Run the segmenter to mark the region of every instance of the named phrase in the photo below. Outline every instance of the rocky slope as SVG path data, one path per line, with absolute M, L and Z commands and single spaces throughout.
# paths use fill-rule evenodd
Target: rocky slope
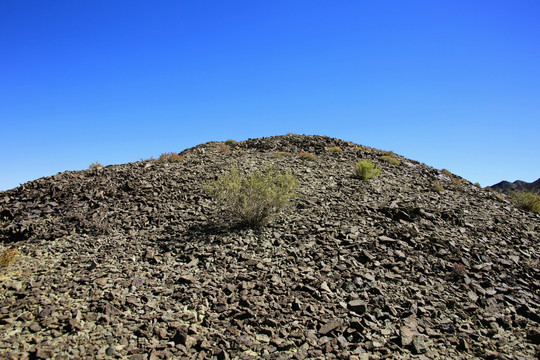
M 492 189 L 504 192 L 516 191 L 529 191 L 537 193 L 540 192 L 540 178 L 533 182 L 529 183 L 524 181 L 518 180 L 513 182 L 503 181 L 500 182 L 491 186 Z
M 536 359 L 540 354 L 540 282 L 539 263 L 540 215 L 524 212 L 493 193 L 414 161 L 397 156 L 400 166 L 383 160 L 377 150 L 322 136 L 289 135 L 243 141 L 225 149 L 220 142 L 210 142 L 184 151 L 185 162 L 165 163 L 152 160 L 85 171 L 68 172 L 30 182 L 0 194 L 1 246 L 17 248 L 21 255 L 15 264 L 0 270 L 0 358 L 17 359 L 160 359 L 164 358 L 209 359 L 257 358 L 280 359 Z M 299 179 L 301 195 L 289 210 L 260 231 L 233 229 L 204 191 L 204 185 L 233 166 L 247 171 L 270 164 L 293 171 Z M 381 176 L 363 182 L 351 175 L 357 159 L 368 159 L 380 165 Z M 315 162 L 300 157 L 300 151 L 317 155 Z M 339 145 L 341 153 L 326 150 Z

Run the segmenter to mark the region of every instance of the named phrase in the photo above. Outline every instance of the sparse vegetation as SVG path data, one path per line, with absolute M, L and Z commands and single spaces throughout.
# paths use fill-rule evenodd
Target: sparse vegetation
M 380 170 L 376 165 L 369 161 L 365 160 L 359 160 L 356 165 L 355 170 L 355 172 L 354 172 L 356 176 L 363 180 L 367 180 L 377 176 L 380 174 Z
M 392 151 L 383 151 L 381 152 L 382 156 L 397 157 L 397 155 Z
M 396 158 L 388 155 L 384 155 L 380 157 L 382 158 L 381 159 L 394 165 L 399 166 L 400 164 L 399 160 Z
M 164 162 L 168 162 L 175 163 L 184 161 L 184 156 L 179 154 L 170 152 L 171 153 L 162 153 L 159 158 L 159 161 Z
M 272 155 L 276 158 L 281 158 L 290 157 L 291 155 L 291 153 L 289 152 L 277 152 Z
M 475 182 L 474 185 L 475 187 L 480 188 L 481 188 L 481 184 L 479 182 Z
M 343 151 L 340 147 L 336 146 L 332 147 L 328 147 L 326 150 L 333 153 L 338 153 Z
M 446 169 L 442 169 L 441 172 L 443 174 L 451 178 L 453 177 L 453 175 L 450 171 Z
M 227 145 L 221 145 L 218 150 L 220 153 L 224 153 L 227 154 L 231 152 L 231 150 L 229 146 Z
M 18 255 L 18 250 L 16 249 L 5 249 L 0 252 L 0 267 L 7 267 L 15 262 L 16 259 Z
M 301 159 L 310 160 L 310 161 L 314 161 L 316 160 L 316 156 L 313 154 L 306 152 L 300 152 L 299 155 Z
M 267 167 L 266 170 L 254 172 L 248 175 L 240 174 L 238 170 L 234 168 L 227 174 L 220 177 L 215 181 L 207 186 L 208 193 L 236 219 L 240 223 L 250 227 L 257 228 L 266 225 L 271 219 L 275 215 L 287 206 L 291 199 L 296 196 L 297 181 L 295 176 L 288 172 L 281 172 L 272 167 Z
M 226 145 L 230 146 L 235 144 L 237 143 L 236 141 L 232 139 L 229 139 L 225 141 L 225 145 Z
M 511 194 L 511 198 L 513 202 L 523 209 L 537 213 L 540 213 L 540 195 L 536 194 L 532 192 L 524 191 L 516 191 Z
M 468 181 L 465 179 L 454 176 L 451 179 L 451 183 L 456 186 L 460 186 L 467 183 Z
M 382 151 L 381 154 L 381 158 L 382 160 L 397 166 L 401 165 L 400 164 L 399 160 L 397 159 L 397 155 L 392 151 Z
M 89 169 L 102 169 L 104 166 L 100 163 L 97 161 L 93 163 L 89 166 Z
M 436 191 L 441 193 L 444 192 L 444 188 L 441 182 L 439 181 L 434 181 L 432 184 L 432 188 Z

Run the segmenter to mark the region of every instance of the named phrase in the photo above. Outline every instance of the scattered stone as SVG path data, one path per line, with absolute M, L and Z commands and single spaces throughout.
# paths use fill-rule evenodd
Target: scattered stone
M 416 337 L 415 337 L 413 341 L 413 347 L 416 354 L 421 354 L 426 352 L 427 348 L 425 342 L 425 337 L 424 335 L 420 335 Z
M 320 327 L 319 332 L 320 334 L 325 335 L 334 330 L 342 325 L 342 320 L 338 319 L 334 319 L 330 320 Z
M 40 331 L 41 330 L 41 326 L 36 322 L 34 322 L 30 324 L 29 327 L 28 327 L 31 332 L 35 333 Z
M 416 332 L 408 326 L 401 326 L 400 329 L 400 333 L 401 345 L 405 347 L 410 345 L 413 341 L 416 335 Z
M 23 255 L 6 273 L 0 274 L 0 353 L 11 359 L 55 358 L 190 359 L 216 358 L 321 359 L 465 359 L 472 358 L 529 359 L 538 358 L 540 312 L 539 297 L 540 217 L 499 200 L 494 193 L 441 176 L 441 171 L 398 156 L 403 166 L 394 166 L 380 160 L 380 151 L 326 137 L 288 135 L 238 142 L 229 153 L 220 152 L 221 143 L 208 143 L 183 151 L 184 162 L 166 163 L 153 160 L 105 167 L 98 171 L 70 171 L 33 181 L 0 194 L 0 246 L 15 248 Z M 269 163 L 291 171 L 298 177 L 300 197 L 265 227 L 257 230 L 236 227 L 229 216 L 214 204 L 203 187 L 233 166 L 247 172 Z M 381 176 L 363 182 L 351 175 L 352 165 L 360 158 L 375 162 L 382 170 Z M 315 154 L 317 161 L 304 162 L 297 156 L 301 151 Z M 434 181 L 443 182 L 445 192 L 433 191 Z M 338 146 L 344 151 L 330 155 L 327 148 Z M 275 158 L 275 154 L 288 152 L 290 156 Z

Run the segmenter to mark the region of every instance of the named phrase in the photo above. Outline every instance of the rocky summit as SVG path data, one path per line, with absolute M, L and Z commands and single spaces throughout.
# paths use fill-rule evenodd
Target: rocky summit
M 14 263 L 0 269 L 0 359 L 457 359 L 537 359 L 540 355 L 540 216 L 520 209 L 488 189 L 482 189 L 457 176 L 391 153 L 328 137 L 291 134 L 232 143 L 210 142 L 182 151 L 183 162 L 146 161 L 66 172 L 30 182 L 0 194 L 0 239 L 2 249 L 16 249 L 19 254 Z M 205 185 L 235 167 L 246 173 L 270 165 L 297 175 L 299 195 L 288 208 L 266 226 L 256 230 L 234 226 L 205 190 Z M 380 176 L 364 181 L 353 175 L 354 164 L 360 159 L 372 161 L 382 170 Z

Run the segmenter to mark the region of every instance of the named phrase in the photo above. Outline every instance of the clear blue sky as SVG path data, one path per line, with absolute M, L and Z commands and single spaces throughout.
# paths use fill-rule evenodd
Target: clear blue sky
M 392 151 L 437 168 L 445 168 L 485 187 L 503 179 L 533 181 L 540 176 L 540 0 L 433 1 L 429 0 L 333 1 L 142 1 L 4 0 L 0 2 L 0 126 L 1 132 L 0 191 L 60 171 L 84 169 L 97 160 L 105 165 L 130 162 L 214 140 L 243 139 L 289 133 L 329 135 L 373 147 Z

